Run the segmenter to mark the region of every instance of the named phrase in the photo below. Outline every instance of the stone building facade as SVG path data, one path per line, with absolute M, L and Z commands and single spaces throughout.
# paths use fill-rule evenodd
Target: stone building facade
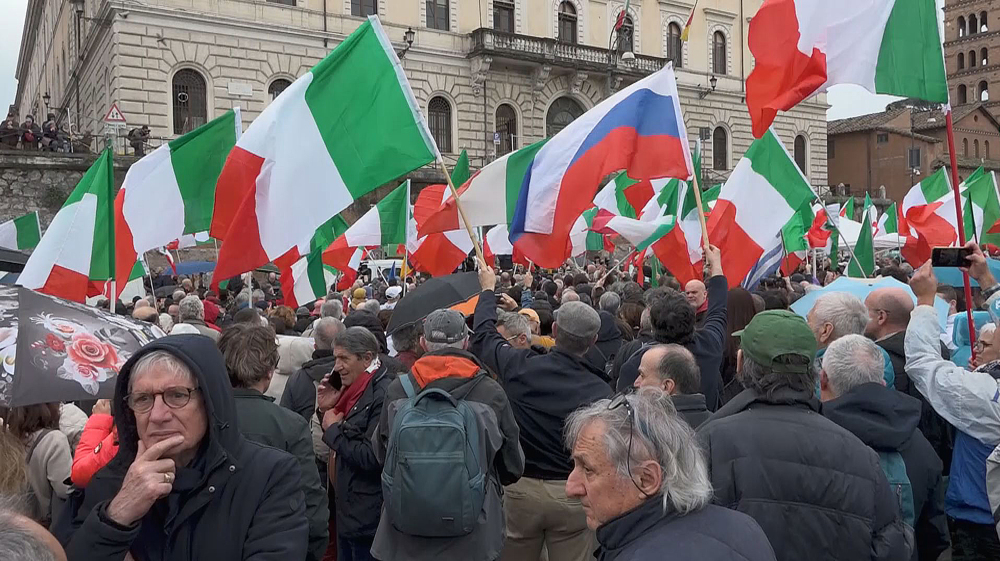
M 549 135 L 615 91 L 673 61 L 690 141 L 702 138 L 705 182 L 723 181 L 753 139 L 745 103 L 745 79 L 754 66 L 746 38 L 749 21 L 761 0 L 705 0 L 699 1 L 687 43 L 679 37 L 695 0 L 631 0 L 621 40 L 612 30 L 624 7 L 624 0 L 76 0 L 58 1 L 29 0 L 17 71 L 18 86 L 15 108 L 19 115 L 53 113 L 78 136 L 91 136 L 95 147 L 105 131 L 102 118 L 115 101 L 131 126 L 150 125 L 155 144 L 175 137 L 235 106 L 241 106 L 245 128 L 286 85 L 309 69 L 363 22 L 364 15 L 377 14 L 403 57 L 403 66 L 446 159 L 454 160 L 462 149 L 468 150 L 473 168 Z M 815 186 L 827 185 L 825 96 L 818 96 L 779 116 L 774 126 Z M 414 174 L 418 182 L 441 181 L 439 171 L 429 168 Z M 412 29 L 412 46 L 405 42 Z
M 953 105 L 982 102 L 994 116 L 1000 115 L 1000 96 L 995 95 L 990 99 L 990 87 L 1000 87 L 1000 10 L 995 2 L 988 0 L 946 0 L 944 8 L 944 50 L 951 100 Z

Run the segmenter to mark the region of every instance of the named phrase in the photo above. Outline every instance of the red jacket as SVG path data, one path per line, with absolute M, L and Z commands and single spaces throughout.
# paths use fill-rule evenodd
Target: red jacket
M 93 476 L 102 468 L 118 453 L 118 435 L 111 415 L 101 414 L 94 414 L 88 420 L 83 430 L 73 458 L 71 473 L 71 480 L 77 487 L 85 488 Z

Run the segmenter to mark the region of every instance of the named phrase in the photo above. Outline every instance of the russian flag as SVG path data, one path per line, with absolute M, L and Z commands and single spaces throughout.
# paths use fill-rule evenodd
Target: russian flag
M 608 98 L 572 122 L 538 150 L 524 178 L 510 228 L 510 240 L 527 258 L 544 267 L 559 267 L 571 253 L 569 233 L 575 221 L 592 203 L 601 181 L 610 173 L 627 170 L 630 178 L 640 181 L 668 177 L 688 180 L 694 173 L 672 65 L 666 67 Z

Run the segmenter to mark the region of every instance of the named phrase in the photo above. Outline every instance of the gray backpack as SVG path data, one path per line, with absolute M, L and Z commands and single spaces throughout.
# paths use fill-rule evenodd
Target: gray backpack
M 383 496 L 386 510 L 394 527 L 404 534 L 423 537 L 456 537 L 469 534 L 474 530 L 484 505 L 489 466 L 481 451 L 479 422 L 471 405 L 441 389 L 429 388 L 417 394 L 412 374 L 399 377 L 408 398 L 395 415 L 390 432 L 382 478 Z M 486 376 L 476 376 L 475 385 Z

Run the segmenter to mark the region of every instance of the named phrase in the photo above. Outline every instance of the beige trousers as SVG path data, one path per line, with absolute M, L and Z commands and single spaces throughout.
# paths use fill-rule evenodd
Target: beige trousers
M 504 506 L 507 529 L 506 540 L 500 561 L 537 561 L 541 558 L 544 546 L 549 561 L 590 561 L 597 546 L 595 533 L 587 527 L 585 514 L 579 500 L 566 497 L 564 480 L 548 481 L 523 477 L 519 481 L 505 488 Z

